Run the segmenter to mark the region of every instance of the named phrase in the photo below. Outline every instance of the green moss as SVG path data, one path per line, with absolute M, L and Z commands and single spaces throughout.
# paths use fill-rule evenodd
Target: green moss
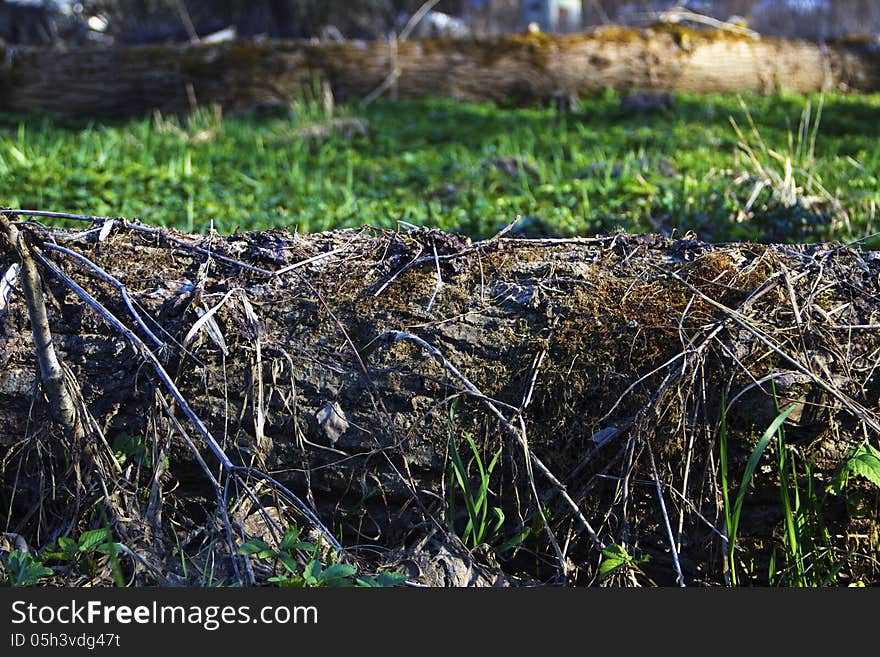
M 661 23 L 646 29 L 613 25 L 599 28 L 590 34 L 594 34 L 596 39 L 609 43 L 623 44 L 632 43 L 644 43 L 654 39 L 659 35 L 669 35 L 679 45 L 686 43 L 694 45 L 713 43 L 721 41 L 754 41 L 746 34 L 728 30 L 705 29 L 689 27 L 685 25 L 668 23 Z
M 848 46 L 862 46 L 877 45 L 877 37 L 869 33 L 864 33 L 862 34 L 850 34 L 840 38 L 829 40 L 829 44 L 836 44 Z
M 694 28 L 679 24 L 661 24 L 651 28 L 655 33 L 671 35 L 677 44 L 689 43 L 695 45 L 722 42 L 739 42 L 743 41 L 752 42 L 753 38 L 740 32 L 729 30 L 706 29 Z

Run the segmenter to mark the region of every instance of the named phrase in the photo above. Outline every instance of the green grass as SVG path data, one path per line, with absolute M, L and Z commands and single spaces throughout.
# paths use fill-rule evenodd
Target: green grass
M 814 470 L 814 453 L 811 447 L 800 447 L 787 441 L 784 422 L 798 405 L 792 404 L 780 412 L 776 392 L 772 387 L 776 416 L 752 449 L 743 473 L 735 503 L 731 506 L 729 494 L 733 483 L 729 466 L 727 424 L 723 401 L 719 430 L 720 474 L 726 535 L 729 584 L 736 586 L 748 583 L 764 583 L 777 586 L 800 587 L 836 586 L 842 583 L 841 574 L 852 554 L 835 546 L 825 522 L 825 505 L 829 494 L 841 494 L 849 475 L 854 472 L 874 485 L 880 485 L 880 453 L 869 445 L 862 445 L 852 451 L 840 466 L 834 483 L 823 489 Z M 738 539 L 743 507 L 757 469 L 766 451 L 775 457 L 779 496 L 779 525 L 768 544 L 762 545 L 761 550 L 770 550 L 768 571 L 765 577 L 754 569 L 755 548 L 740 550 Z M 850 585 L 859 585 L 861 580 L 850 580 Z
M 455 405 L 449 411 L 449 450 L 450 458 L 449 475 L 450 519 L 453 530 L 456 517 L 456 498 L 459 494 L 464 502 L 467 515 L 467 523 L 463 532 L 459 534 L 463 543 L 469 547 L 474 548 L 486 542 L 494 543 L 504 523 L 505 517 L 502 509 L 497 506 L 490 507 L 489 503 L 491 478 L 502 452 L 502 447 L 496 451 L 488 465 L 485 464 L 474 438 L 468 433 L 462 433 L 473 455 L 473 462 L 480 477 L 476 485 L 471 483 L 468 470 L 458 450 L 454 428 Z
M 695 232 L 707 240 L 850 240 L 877 231 L 880 114 L 880 96 L 826 96 L 813 150 L 799 128 L 806 103 L 810 102 L 813 129 L 819 99 L 786 94 L 771 96 L 676 96 L 673 110 L 645 116 L 624 112 L 615 93 L 584 100 L 579 112 L 564 114 L 551 109 L 518 109 L 443 100 L 392 103 L 381 100 L 362 111 L 355 106 L 341 109 L 366 121 L 370 136 L 303 139 L 296 131 L 321 117 L 319 112 L 302 110 L 223 117 L 204 110 L 189 118 L 83 124 L 59 119 L 0 116 L 0 205 L 133 217 L 155 224 L 202 230 L 212 223 L 221 232 L 279 227 L 311 231 L 366 224 L 394 228 L 399 220 L 487 237 L 518 214 L 538 217 L 555 234 L 587 234 L 611 230 Z M 776 167 L 782 185 L 788 157 L 790 162 L 789 195 L 764 186 L 748 204 L 767 167 Z

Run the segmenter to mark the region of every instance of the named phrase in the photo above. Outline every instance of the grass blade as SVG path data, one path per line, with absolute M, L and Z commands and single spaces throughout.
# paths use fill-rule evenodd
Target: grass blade
M 761 457 L 767 446 L 779 428 L 797 406 L 792 404 L 774 419 L 754 448 L 748 460 L 735 504 L 731 520 L 731 525 L 728 538 L 731 545 L 735 544 L 742 507 L 747 490 Z
M 721 416 L 719 433 L 721 480 L 727 546 L 728 560 L 728 565 L 730 573 L 730 582 L 733 586 L 737 586 L 737 580 L 734 557 L 735 543 L 731 536 L 732 522 L 732 517 L 729 494 L 728 446 L 727 439 L 726 408 L 725 401 L 722 397 L 721 406 Z

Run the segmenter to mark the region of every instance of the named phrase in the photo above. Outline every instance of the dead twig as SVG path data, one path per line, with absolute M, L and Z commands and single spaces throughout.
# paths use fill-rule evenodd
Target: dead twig
M 657 470 L 652 448 L 649 439 L 647 444 L 650 462 L 661 511 L 667 535 L 674 566 L 677 577 L 677 583 L 681 588 L 686 586 L 679 559 L 678 551 L 666 507 L 661 484 Z
M 696 294 L 703 300 L 722 312 L 729 318 L 745 329 L 772 351 L 788 362 L 798 371 L 808 376 L 818 385 L 838 400 L 854 415 L 860 419 L 874 431 L 880 434 L 880 421 L 866 408 L 842 392 L 838 388 L 812 372 L 807 366 L 783 350 L 754 325 L 746 316 L 706 295 L 674 272 L 664 270 L 663 275 L 669 276 L 683 285 Z
M 43 242 L 41 246 L 46 249 L 57 251 L 73 258 L 84 264 L 92 270 L 118 290 L 126 307 L 141 329 L 160 350 L 165 348 L 166 344 L 155 335 L 146 324 L 141 316 L 134 307 L 134 304 L 128 293 L 126 286 L 113 276 L 87 258 L 72 250 L 49 242 Z
M 594 545 L 599 550 L 603 549 L 601 541 L 589 522 L 583 515 L 578 506 L 565 491 L 565 487 L 534 453 L 528 445 L 524 420 L 517 409 L 517 418 L 519 426 L 515 427 L 493 402 L 453 365 L 446 359 L 440 351 L 419 337 L 402 331 L 388 331 L 379 336 L 379 340 L 397 341 L 402 340 L 412 342 L 425 350 L 433 357 L 451 374 L 463 384 L 469 393 L 479 397 L 490 411 L 522 446 L 526 456 L 526 466 L 529 472 L 532 464 L 556 487 L 587 531 Z M 568 571 L 563 554 L 543 512 L 539 508 L 539 514 L 543 520 L 544 528 L 557 554 L 563 573 Z M 541 504 L 533 476 L 529 473 L 531 486 L 537 504 Z
M 438 294 L 443 285 L 443 282 L 440 267 L 439 259 L 437 253 L 436 244 L 432 242 L 432 247 L 436 269 L 436 280 L 434 290 L 427 306 L 426 312 L 430 313 L 436 300 Z
M 54 348 L 46 307 L 41 285 L 41 278 L 31 254 L 31 248 L 26 242 L 23 235 L 7 218 L 4 214 L 0 214 L 0 227 L 10 245 L 19 256 L 21 285 L 28 311 L 36 356 L 39 367 L 42 386 L 49 402 L 49 407 L 54 417 L 69 434 L 79 439 L 83 437 L 82 427 L 78 424 L 74 402 L 70 392 L 65 385 L 64 372 Z
M 203 422 L 190 406 L 156 357 L 146 346 L 143 341 L 90 294 L 60 269 L 57 265 L 40 254 L 36 253 L 37 258 L 40 262 L 127 340 L 136 353 L 150 364 L 155 374 L 202 437 L 229 477 L 235 478 L 244 475 L 256 477 L 270 482 L 294 503 L 297 508 L 325 537 L 328 541 L 339 553 L 344 555 L 344 550 L 335 538 L 305 503 L 285 487 L 268 475 L 251 467 L 234 465 Z
M 388 89 L 392 89 L 392 98 L 396 100 L 396 83 L 402 71 L 398 63 L 398 42 L 406 40 L 422 20 L 441 0 L 427 0 L 409 19 L 399 34 L 392 33 L 389 42 L 391 71 L 379 86 L 367 95 L 362 102 L 362 108 L 368 105 L 385 93 Z

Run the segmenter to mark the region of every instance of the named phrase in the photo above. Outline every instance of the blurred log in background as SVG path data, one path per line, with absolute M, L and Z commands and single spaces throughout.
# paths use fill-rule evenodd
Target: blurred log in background
M 867 92 L 877 90 L 880 54 L 865 43 L 818 44 L 810 42 L 751 37 L 722 31 L 698 31 L 674 26 L 654 29 L 600 28 L 588 33 L 565 35 L 534 34 L 458 39 L 439 38 L 401 42 L 392 48 L 387 42 L 310 43 L 293 41 L 238 40 L 219 43 L 166 44 L 130 47 L 107 46 L 74 49 L 61 53 L 42 48 L 6 48 L 0 70 L 0 111 L 98 116 L 144 114 L 155 108 L 165 111 L 187 110 L 198 104 L 218 104 L 229 110 L 287 104 L 317 77 L 328 82 L 337 98 L 365 97 L 391 79 L 396 98 L 436 96 L 520 104 L 546 102 L 559 97 L 587 96 L 607 89 L 702 93 L 748 91 L 769 93 L 783 89 L 805 93 L 829 89 Z

